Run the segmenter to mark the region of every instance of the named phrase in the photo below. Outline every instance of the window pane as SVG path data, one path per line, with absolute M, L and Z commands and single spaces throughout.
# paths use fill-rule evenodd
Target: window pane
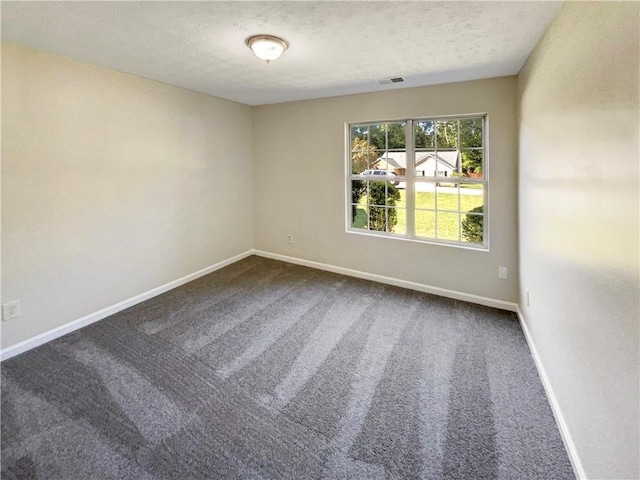
M 460 184 L 460 197 L 461 211 L 464 212 L 470 211 L 482 213 L 483 200 L 484 198 L 483 185 L 475 184 Z
M 352 151 L 362 150 L 367 149 L 368 126 L 359 126 L 355 125 L 350 127 L 350 135 L 351 141 Z
M 435 128 L 435 121 L 419 121 L 414 123 L 414 142 L 415 148 L 435 148 L 435 142 L 434 138 Z
M 407 175 L 407 169 L 406 152 L 402 151 L 403 152 L 390 152 L 395 156 L 400 157 L 389 162 L 389 171 L 397 176 L 403 176 Z
M 369 139 L 371 147 L 380 150 L 386 150 L 387 148 L 386 143 L 385 124 L 379 124 L 375 125 L 369 126 Z
M 415 207 L 422 209 L 435 209 L 435 202 L 434 185 L 429 183 L 424 183 L 420 182 L 415 185 L 416 189 L 415 194 Z
M 456 212 L 459 210 L 458 205 L 458 189 L 447 186 L 436 186 L 436 191 L 437 209 L 441 211 L 442 210 L 446 210 Z
M 352 228 L 364 229 L 368 229 L 368 222 L 367 209 L 366 205 L 358 204 L 352 204 L 352 213 L 351 211 L 352 219 Z
M 402 208 L 389 208 L 387 213 L 388 217 L 388 223 L 389 231 L 393 233 L 400 234 L 406 234 L 406 210 Z
M 457 241 L 459 240 L 459 213 L 447 213 L 437 212 L 437 238 L 442 239 Z
M 386 171 L 390 167 L 392 170 L 393 162 L 393 155 L 386 151 L 382 152 L 378 152 L 378 156 L 374 165 L 375 169 L 380 170 Z
M 462 220 L 461 224 L 462 230 L 462 241 L 470 243 L 483 244 L 483 215 L 479 214 L 467 213 L 469 214 L 462 215 Z
M 396 206 L 400 207 L 401 208 L 406 208 L 406 191 L 403 186 L 404 182 L 391 182 L 393 187 L 396 189 L 398 197 L 396 201 Z
M 378 157 L 378 152 L 371 150 L 366 150 L 352 153 L 352 159 L 351 174 L 361 174 L 372 168 Z
M 366 205 L 366 200 L 367 200 L 366 196 L 367 188 L 366 181 L 360 180 L 351 180 L 351 203 L 356 204 Z
M 453 174 L 458 172 L 458 151 L 437 151 L 437 169 L 436 176 L 441 177 L 451 177 Z
M 388 157 L 387 152 L 383 150 L 376 150 L 371 153 L 370 164 L 370 168 L 374 170 L 386 170 L 386 165 Z M 370 172 L 371 174 L 378 175 L 383 175 L 379 172 Z
M 465 176 L 472 178 L 483 178 L 483 150 L 461 150 L 462 170 Z
M 416 167 L 415 176 L 418 177 L 430 177 L 435 176 L 437 162 L 436 151 L 420 151 L 415 153 L 415 169 Z
M 402 201 L 402 197 L 401 190 L 396 187 L 396 182 L 391 182 L 387 181 L 386 184 L 386 206 L 397 206 Z
M 483 118 L 473 118 L 471 119 L 466 119 L 460 120 L 460 138 L 461 148 L 482 147 L 483 135 L 482 131 L 483 129 Z
M 438 150 L 443 149 L 457 149 L 457 120 L 450 121 L 437 121 L 437 143 L 436 147 Z
M 367 202 L 369 205 L 382 206 L 386 205 L 386 182 L 382 181 L 368 181 L 367 198 Z
M 405 130 L 406 123 L 402 122 L 403 123 L 393 123 L 387 124 L 388 140 L 387 149 L 403 149 L 406 147 Z
M 386 207 L 369 207 L 369 226 L 370 230 L 375 231 L 386 231 Z
M 415 215 L 415 222 L 416 236 L 423 237 L 431 238 L 435 238 L 435 212 L 431 211 L 426 211 L 416 210 Z

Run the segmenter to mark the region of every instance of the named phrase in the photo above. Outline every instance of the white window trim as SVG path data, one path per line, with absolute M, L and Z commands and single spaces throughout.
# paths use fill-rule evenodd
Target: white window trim
M 344 126 L 345 136 L 345 176 L 344 180 L 345 192 L 345 225 L 346 233 L 357 235 L 406 241 L 425 244 L 466 249 L 475 251 L 490 252 L 489 204 L 490 187 L 489 118 L 487 112 L 467 114 L 394 119 L 370 121 L 354 121 L 346 122 Z M 415 230 L 415 184 L 421 182 L 434 184 L 440 182 L 451 183 L 452 177 L 443 176 L 421 177 L 415 176 L 415 154 L 413 128 L 414 122 L 421 121 L 442 121 L 459 120 L 479 117 L 484 118 L 483 131 L 483 176 L 482 180 L 467 178 L 457 183 L 471 184 L 476 183 L 483 185 L 483 244 L 475 244 L 467 242 L 433 238 L 418 237 L 413 234 Z M 406 222 L 406 233 L 402 234 L 352 228 L 351 180 L 372 180 L 371 176 L 351 174 L 351 145 L 350 130 L 353 125 L 364 126 L 379 125 L 385 123 L 401 123 L 406 121 L 405 132 L 405 146 L 407 166 L 405 176 L 393 176 L 394 181 L 405 182 Z M 458 212 L 462 217 L 462 212 Z

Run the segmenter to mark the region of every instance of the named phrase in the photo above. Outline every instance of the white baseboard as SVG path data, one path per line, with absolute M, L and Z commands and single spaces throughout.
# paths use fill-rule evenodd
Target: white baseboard
M 258 250 L 249 250 L 240 254 L 158 287 L 60 326 L 19 343 L 6 348 L 0 351 L 0 362 L 98 321 L 116 313 L 208 274 L 253 254 L 260 256 L 341 274 L 428 293 L 515 312 L 517 307 L 514 303 L 489 298 L 393 278 L 350 269 Z
M 516 312 L 517 304 L 510 302 L 485 297 L 437 287 L 419 283 L 385 276 L 317 262 L 294 257 L 257 250 L 252 252 L 259 256 L 327 271 L 368 280 L 436 295 L 482 305 L 509 311 Z
M 166 292 L 238 261 L 253 254 L 254 250 L 247 250 L 247 251 L 163 285 L 150 290 L 108 307 L 80 318 L 38 335 L 19 343 L 6 348 L 0 351 L 0 362 L 34 348 L 45 343 L 91 324 L 123 310 Z
M 569 429 L 561 410 L 545 369 L 527 325 L 523 314 L 518 305 L 516 312 L 539 375 L 540 377 L 559 430 L 575 474 L 578 479 L 583 480 L 587 479 L 583 466 L 574 443 Z

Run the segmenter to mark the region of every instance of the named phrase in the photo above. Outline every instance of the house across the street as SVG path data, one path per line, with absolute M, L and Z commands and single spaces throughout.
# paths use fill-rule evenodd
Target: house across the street
M 447 177 L 458 170 L 459 151 L 441 151 L 435 152 L 415 152 L 416 176 L 442 176 Z M 380 170 L 387 170 L 394 173 L 399 176 L 405 176 L 407 167 L 406 163 L 406 152 L 386 152 L 374 162 L 373 167 Z

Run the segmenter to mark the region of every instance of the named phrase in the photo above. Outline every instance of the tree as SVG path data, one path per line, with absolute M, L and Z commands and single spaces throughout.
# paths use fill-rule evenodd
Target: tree
M 438 150 L 451 149 L 458 149 L 458 123 L 456 119 L 451 121 L 438 121 L 436 130 L 437 144 Z
M 481 118 L 469 118 L 460 120 L 460 147 L 463 149 L 467 148 L 482 147 L 483 139 L 483 123 Z
M 435 129 L 435 121 L 418 121 L 414 123 L 414 142 L 415 148 L 431 148 L 431 149 L 435 147 L 434 135 Z
M 359 174 L 368 169 L 371 169 L 378 157 L 378 152 L 375 151 L 372 146 L 368 145 L 366 138 L 361 138 L 357 137 L 352 139 L 352 164 L 351 166 L 353 174 Z
M 467 241 L 473 243 L 483 243 L 483 204 L 470 210 L 462 221 L 462 237 Z
M 362 197 L 366 192 L 366 181 L 360 180 L 352 180 L 352 221 L 356 218 L 357 214 L 357 206 L 360 201 Z
M 352 165 L 351 163 L 352 174 L 359 174 L 370 168 L 377 159 L 377 152 L 371 149 L 367 142 L 366 133 L 362 136 L 355 136 L 352 140 Z M 362 197 L 366 192 L 366 182 L 361 180 L 352 180 L 352 220 L 357 216 L 357 205 Z
M 369 182 L 369 190 L 367 195 L 368 205 L 374 205 L 369 207 L 369 224 L 371 230 L 380 231 L 393 232 L 397 221 L 397 213 L 396 208 L 385 208 L 383 205 L 394 207 L 400 199 L 401 195 L 399 190 L 389 182 Z
M 387 124 L 382 124 L 369 126 L 369 143 L 371 147 L 379 150 L 398 149 L 403 149 L 406 147 L 405 130 L 405 123 L 389 123 Z
M 482 164 L 483 166 L 482 150 L 466 150 L 472 148 L 483 147 L 483 122 L 481 118 L 470 118 L 468 119 L 463 119 L 459 121 L 459 129 L 462 166 L 462 170 L 465 174 L 472 173 L 483 173 Z
M 383 129 L 387 132 L 387 142 L 386 149 L 404 149 L 406 146 L 406 136 L 405 123 L 394 123 L 390 124 L 385 124 Z
M 462 162 L 462 170 L 464 174 L 473 173 L 483 173 L 482 162 L 482 150 L 464 150 L 461 152 Z

